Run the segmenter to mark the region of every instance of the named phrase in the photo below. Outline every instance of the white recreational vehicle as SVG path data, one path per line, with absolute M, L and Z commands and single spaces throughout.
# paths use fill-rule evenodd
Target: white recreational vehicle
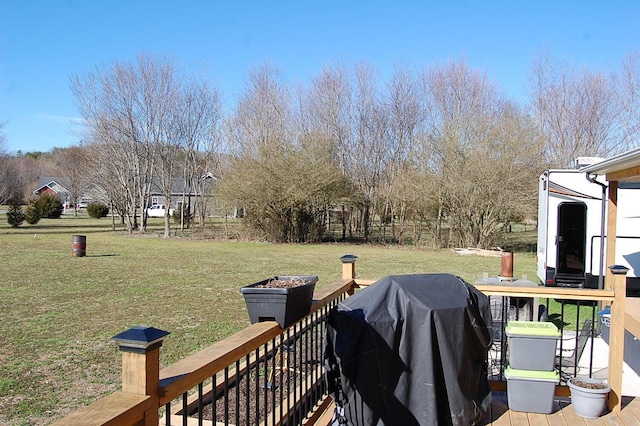
M 603 288 L 605 270 L 603 270 L 605 259 L 607 196 L 607 183 L 603 176 L 591 176 L 578 169 L 599 159 L 576 159 L 577 169 L 554 169 L 544 172 L 539 179 L 538 229 L 537 252 L 537 276 L 547 286 L 558 286 L 596 288 Z M 627 278 L 627 287 L 630 294 L 640 292 L 640 209 L 640 185 L 636 183 L 628 183 L 620 182 L 618 192 L 618 208 L 615 264 L 624 265 L 630 269 Z

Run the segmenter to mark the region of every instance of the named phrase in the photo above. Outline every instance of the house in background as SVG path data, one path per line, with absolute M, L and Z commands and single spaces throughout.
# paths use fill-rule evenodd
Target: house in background
M 183 178 L 177 178 L 173 179 L 171 189 L 171 203 L 167 203 L 163 191 L 157 181 L 152 184 L 151 189 L 149 203 L 149 207 L 156 205 L 166 205 L 170 210 L 180 211 L 183 201 L 189 206 L 192 214 L 198 209 L 203 207 L 199 205 L 203 200 L 203 194 L 206 199 L 212 199 L 213 196 L 205 185 L 213 185 L 219 179 L 213 173 L 209 172 L 200 177 L 202 184 L 200 185 L 194 184 L 190 186 L 186 185 Z M 217 212 L 217 209 L 213 206 L 209 206 L 209 209 Z
M 55 195 L 63 205 L 65 211 L 68 209 L 73 209 L 72 199 L 73 197 L 71 191 L 67 188 L 71 187 L 68 179 L 64 177 L 43 176 L 38 179 L 37 187 L 33 192 L 34 195 L 39 196 L 45 194 Z M 95 196 L 100 192 L 93 189 L 90 186 L 85 189 L 77 200 L 77 208 L 86 208 L 88 204 L 95 199 L 101 198 Z
M 156 205 L 165 205 L 172 210 L 180 211 L 182 203 L 189 205 L 192 214 L 197 211 L 201 211 L 203 202 L 209 204 L 206 208 L 209 215 L 219 215 L 223 208 L 208 202 L 215 198 L 211 192 L 211 186 L 217 182 L 218 178 L 210 171 L 200 177 L 201 181 L 189 186 L 185 184 L 184 179 L 178 177 L 172 181 L 171 196 L 171 203 L 167 203 L 162 189 L 157 180 L 153 182 L 148 203 L 149 207 Z M 37 187 L 32 193 L 37 196 L 48 194 L 56 196 L 64 206 L 65 210 L 69 209 L 73 210 L 72 202 L 74 198 L 71 189 L 73 188 L 68 178 L 61 176 L 41 176 L 38 181 Z M 90 183 L 85 183 L 82 190 L 76 197 L 76 208 L 86 208 L 88 204 L 94 201 L 110 205 L 109 197 L 103 188 Z
M 66 209 L 69 207 L 71 195 L 68 189 L 63 185 L 64 178 L 47 176 L 39 177 L 37 188 L 33 192 L 34 195 L 39 196 L 46 194 L 52 195 L 57 197 Z

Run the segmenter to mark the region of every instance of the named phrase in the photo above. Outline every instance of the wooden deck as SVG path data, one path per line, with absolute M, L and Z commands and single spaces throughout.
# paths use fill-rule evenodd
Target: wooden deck
M 508 410 L 505 397 L 495 396 L 493 401 L 491 413 L 483 425 L 500 426 L 506 426 L 515 425 L 520 426 L 529 425 L 533 426 L 556 425 L 610 425 L 623 426 L 640 425 L 640 398 L 623 397 L 623 407 L 620 413 L 607 413 L 597 419 L 586 419 L 581 417 L 576 414 L 568 399 L 559 399 L 554 401 L 554 411 L 549 415 L 544 414 L 517 412 Z
M 623 397 L 623 407 L 620 413 L 609 412 L 596 419 L 586 419 L 577 415 L 570 403 L 569 398 L 559 398 L 554 401 L 553 413 L 549 414 L 530 413 L 510 411 L 507 406 L 507 401 L 503 391 L 494 395 L 491 411 L 481 426 L 563 426 L 586 425 L 590 426 L 597 425 L 633 426 L 640 425 L 640 398 Z M 332 413 L 335 407 L 334 402 L 329 402 L 315 424 L 323 426 L 331 426 Z

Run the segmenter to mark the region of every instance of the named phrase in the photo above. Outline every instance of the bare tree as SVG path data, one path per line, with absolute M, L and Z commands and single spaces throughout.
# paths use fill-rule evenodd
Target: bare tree
M 307 127 L 308 132 L 317 135 L 323 135 L 322 139 L 328 143 L 327 149 L 331 154 L 331 160 L 346 177 L 350 154 L 347 150 L 349 145 L 349 140 L 352 136 L 352 103 L 349 77 L 344 66 L 337 65 L 331 68 L 327 67 L 315 78 L 311 82 L 311 87 L 303 104 L 303 120 Z M 342 239 L 347 238 L 347 230 L 351 231 L 352 227 L 348 226 L 348 219 L 347 204 L 354 204 L 347 197 L 343 197 L 340 203 L 341 211 Z
M 617 121 L 619 110 L 612 84 L 609 78 L 601 73 L 584 70 L 577 71 L 563 63 L 554 63 L 547 54 L 542 54 L 534 62 L 531 75 L 530 106 L 534 117 L 546 140 L 546 157 L 550 166 L 559 167 L 571 167 L 578 156 L 608 156 L 624 150 L 626 146 L 621 140 Z
M 4 123 L 0 122 L 0 204 L 5 204 L 19 193 L 15 180 L 16 174 L 14 164 L 6 151 L 5 144 L 6 137 L 4 131 Z
M 384 101 L 386 114 L 389 118 L 389 128 L 387 146 L 389 161 L 387 168 L 388 181 L 383 194 L 384 199 L 380 215 L 384 218 L 389 218 L 392 228 L 392 236 L 401 242 L 407 210 L 410 206 L 407 199 L 412 197 L 405 191 L 410 189 L 398 181 L 404 181 L 403 174 L 410 172 L 409 168 L 411 157 L 422 134 L 426 119 L 424 106 L 421 101 L 418 83 L 412 71 L 405 67 L 397 67 L 390 83 Z M 396 219 L 398 219 L 398 225 L 396 229 Z M 388 223 L 383 219 L 382 224 Z
M 622 68 L 617 87 L 622 110 L 620 119 L 623 130 L 622 140 L 624 141 L 626 150 L 637 146 L 640 142 L 640 49 L 632 52 L 625 57 L 622 63 Z
M 267 238 L 285 242 L 317 240 L 320 233 L 322 213 L 336 187 L 342 182 L 342 176 L 331 160 L 331 152 L 323 135 L 312 134 L 302 130 L 288 89 L 283 83 L 278 71 L 269 67 L 261 67 L 252 72 L 245 91 L 230 122 L 229 134 L 232 144 L 232 168 L 226 173 L 221 186 L 221 193 L 225 195 L 229 203 L 237 202 L 246 208 L 246 221 L 261 230 Z
M 155 174 L 159 148 L 165 144 L 172 110 L 175 106 L 174 100 L 178 82 L 175 69 L 169 60 L 139 55 L 134 63 L 118 63 L 102 66 L 82 77 L 72 76 L 71 87 L 91 135 L 88 140 L 105 145 L 123 168 L 120 180 L 126 187 L 127 200 L 126 214 L 129 218 L 128 225 L 130 232 L 139 229 L 143 232 L 146 228 L 146 209 L 149 204 L 151 188 Z M 138 205 L 142 211 L 142 227 L 138 229 L 137 214 Z
M 6 149 L 6 135 L 4 131 L 6 123 L 0 121 L 0 204 L 5 204 L 11 201 L 22 202 L 28 197 L 42 172 L 49 169 L 51 165 L 47 156 L 47 160 L 39 161 L 31 155 L 24 154 L 20 154 L 13 155 L 8 153 Z
M 60 150 L 57 156 L 58 164 L 60 168 L 61 174 L 65 179 L 65 186 L 69 193 L 69 201 L 73 206 L 75 216 L 77 216 L 77 206 L 80 201 L 82 196 L 87 192 L 89 182 L 90 170 L 87 166 L 88 162 L 86 149 L 82 147 L 75 146 Z
M 170 238 L 171 214 L 171 208 L 176 183 L 180 175 L 184 150 L 182 134 L 181 130 L 183 122 L 180 87 L 177 83 L 169 83 L 170 89 L 163 99 L 166 110 L 164 114 L 159 139 L 155 146 L 155 152 L 156 156 L 153 185 L 159 189 L 163 195 L 165 207 L 164 222 L 164 238 Z
M 437 199 L 437 212 L 435 228 L 435 236 L 440 245 L 454 245 L 455 219 L 452 201 L 456 195 L 452 190 L 455 181 L 464 177 L 464 160 L 473 148 L 476 140 L 476 133 L 480 128 L 476 123 L 483 115 L 491 113 L 494 109 L 489 101 L 495 89 L 490 86 L 484 75 L 472 72 L 467 66 L 465 60 L 444 65 L 435 66 L 423 74 L 423 90 L 429 105 L 429 136 L 426 141 L 429 145 L 421 151 L 429 156 L 425 158 L 426 172 L 432 176 L 435 192 L 431 195 Z M 442 229 L 447 214 L 449 219 L 449 237 L 443 242 Z M 462 200 L 465 194 L 460 194 Z
M 227 134 L 232 161 L 231 169 L 221 186 L 221 193 L 226 199 L 228 204 L 239 203 L 246 209 L 248 221 L 261 230 L 269 237 L 282 241 L 289 241 L 290 205 L 286 198 L 288 194 L 282 191 L 276 176 L 280 176 L 278 168 L 282 166 L 279 160 L 284 157 L 293 139 L 291 126 L 290 95 L 282 80 L 281 72 L 275 68 L 264 65 L 251 70 L 245 88 L 238 102 L 235 112 L 227 123 Z
M 5 155 L 6 155 L 6 149 L 5 145 L 6 141 L 6 137 L 4 132 L 4 128 L 5 124 L 6 123 L 0 122 L 0 154 Z
M 345 145 L 343 149 L 347 154 L 344 169 L 347 177 L 354 185 L 361 202 L 360 208 L 362 213 L 361 221 L 363 228 L 365 241 L 369 240 L 377 202 L 381 197 L 380 191 L 386 178 L 387 167 L 392 158 L 387 144 L 388 140 L 388 117 L 380 97 L 379 89 L 374 69 L 369 64 L 361 64 L 355 67 L 351 99 L 352 120 L 351 125 L 351 135 L 344 140 Z
M 184 152 L 182 164 L 182 181 L 184 190 L 181 203 L 182 209 L 188 209 L 189 214 L 193 211 L 198 211 L 201 226 L 204 226 L 207 209 L 207 202 L 211 194 L 212 184 L 220 174 L 220 157 L 222 149 L 219 125 L 220 119 L 220 101 L 218 91 L 212 88 L 203 81 L 191 81 L 184 84 L 177 120 L 179 134 Z M 181 230 L 185 225 L 184 221 L 190 217 L 185 214 L 181 214 Z M 195 199 L 189 199 L 191 192 L 195 192 Z
M 112 219 L 112 229 L 115 230 L 115 214 L 119 217 L 120 223 L 127 224 L 128 229 L 134 229 L 133 216 L 127 213 L 131 211 L 130 201 L 135 198 L 130 194 L 131 188 L 128 181 L 130 168 L 126 157 L 122 156 L 122 151 L 118 143 L 112 142 L 108 140 L 96 140 L 84 147 L 86 153 L 87 169 L 91 171 L 86 176 L 89 185 L 101 192 L 100 200 L 110 206 Z
M 542 149 L 535 128 L 515 105 L 504 100 L 495 87 L 484 74 L 470 70 L 463 60 L 444 66 L 434 67 L 425 76 L 425 86 L 431 107 L 431 148 L 432 156 L 428 159 L 430 172 L 434 179 L 438 204 L 438 220 L 442 220 L 446 215 L 449 227 L 448 245 L 488 247 L 510 221 L 524 216 L 535 204 L 535 193 Z

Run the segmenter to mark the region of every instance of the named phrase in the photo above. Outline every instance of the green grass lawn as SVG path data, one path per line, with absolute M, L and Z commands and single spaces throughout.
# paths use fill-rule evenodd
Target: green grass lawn
M 120 354 L 111 337 L 133 326 L 148 325 L 172 332 L 164 342 L 161 363 L 167 365 L 250 325 L 240 287 L 274 275 L 319 275 L 318 289 L 341 277 L 340 257 L 345 254 L 357 254 L 356 272 L 361 278 L 380 278 L 390 274 L 444 272 L 456 274 L 470 282 L 482 277 L 484 271 L 495 277 L 500 272 L 500 257 L 459 256 L 450 250 L 429 251 L 410 248 L 344 244 L 288 245 L 180 237 L 162 239 L 161 220 L 154 222 L 145 236 L 130 236 L 121 225 L 113 233 L 110 219 L 95 220 L 82 215 L 42 221 L 34 226 L 25 225 L 17 229 L 9 228 L 4 217 L 0 218 L 0 334 L 0 424 L 46 424 L 70 411 L 120 388 Z M 515 254 L 514 275 L 535 278 L 535 253 L 525 252 Z M 87 236 L 87 257 L 71 257 L 71 237 L 78 234 Z

